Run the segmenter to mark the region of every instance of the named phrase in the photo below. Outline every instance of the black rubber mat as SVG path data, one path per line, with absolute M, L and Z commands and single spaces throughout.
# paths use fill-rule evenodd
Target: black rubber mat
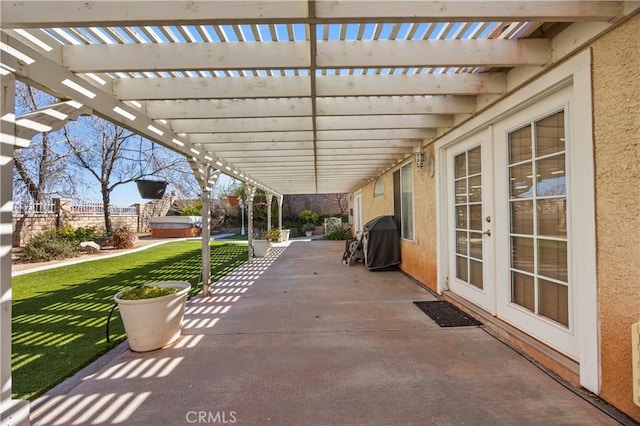
M 420 302 L 412 302 L 441 327 L 451 327 L 474 326 L 483 325 L 481 323 L 446 301 L 424 301 Z

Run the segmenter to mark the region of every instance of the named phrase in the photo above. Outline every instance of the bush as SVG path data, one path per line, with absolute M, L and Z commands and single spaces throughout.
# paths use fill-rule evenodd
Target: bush
M 278 242 L 280 237 L 280 230 L 276 228 L 272 228 L 267 234 L 267 239 L 272 242 Z
M 94 227 L 80 227 L 74 230 L 74 240 L 78 242 L 89 241 L 94 241 L 97 235 L 96 228 Z
M 126 229 L 119 229 L 114 231 L 111 238 L 112 244 L 115 249 L 122 249 L 133 248 L 135 241 L 135 235 L 130 231 Z
M 301 211 L 299 215 L 302 220 L 307 223 L 317 224 L 319 218 L 317 214 L 309 209 L 305 209 Z
M 68 258 L 77 256 L 80 252 L 76 241 L 66 238 L 65 234 L 55 230 L 48 230 L 34 236 L 24 247 L 21 259 L 27 262 L 43 262 Z
M 343 229 L 337 229 L 332 232 L 325 234 L 323 239 L 328 240 L 346 240 L 351 237 L 351 234 L 347 231 Z
M 181 211 L 180 214 L 182 216 L 201 216 L 202 214 L 202 200 L 198 200 L 192 204 L 184 206 Z

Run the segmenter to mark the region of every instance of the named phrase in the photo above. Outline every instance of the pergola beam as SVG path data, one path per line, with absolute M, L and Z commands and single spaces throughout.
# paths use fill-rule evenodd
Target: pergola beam
M 285 42 L 253 43 L 249 42 L 231 43 L 175 43 L 67 45 L 62 47 L 62 62 L 65 68 L 77 73 L 128 72 L 159 70 L 164 71 L 197 70 L 278 69 L 303 69 L 311 66 L 308 42 Z M 317 41 L 316 68 L 418 67 L 468 66 L 510 67 L 532 65 L 543 65 L 551 59 L 550 41 L 545 39 L 467 39 L 447 40 L 391 40 Z
M 154 119 L 186 119 L 209 118 L 240 118 L 263 117 L 278 117 L 311 116 L 311 100 L 307 98 L 263 98 L 261 99 L 230 99 L 204 100 L 146 101 L 142 102 L 142 107 L 146 112 L 148 116 Z
M 3 27 L 10 28 L 81 26 L 165 25 L 179 17 L 181 25 L 239 23 L 284 23 L 310 21 L 307 0 L 282 0 L 250 1 L 218 0 L 214 2 L 172 1 L 156 2 L 151 8 L 147 2 L 115 1 L 106 0 L 86 2 L 68 1 L 44 1 L 0 2 Z M 391 0 L 370 2 L 364 8 L 361 1 L 347 1 L 315 0 L 314 5 L 315 17 L 311 20 L 316 23 L 333 22 L 374 22 L 379 19 L 393 17 L 395 22 L 416 21 L 434 22 L 451 21 L 480 21 L 521 20 L 558 22 L 579 21 L 610 21 L 620 16 L 624 2 L 580 0 L 573 1 L 531 0 L 512 2 L 501 1 L 481 2 L 470 0 L 446 0 L 435 2 L 423 0 L 395 1 Z
M 295 97 L 311 97 L 311 80 L 309 76 L 271 76 L 269 77 L 251 77 L 233 78 L 229 77 L 211 78 L 204 77 L 172 78 L 118 79 L 113 83 L 114 95 L 121 100 L 211 99 Z M 317 75 L 317 97 L 374 96 L 466 95 L 502 93 L 506 90 L 506 73 L 483 73 L 481 74 L 425 74 L 405 75 L 401 74 L 375 75 Z

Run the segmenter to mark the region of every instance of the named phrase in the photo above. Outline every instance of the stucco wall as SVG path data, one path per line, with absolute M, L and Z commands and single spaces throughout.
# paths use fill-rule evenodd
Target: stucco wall
M 414 278 L 435 291 L 436 287 L 436 228 L 435 177 L 428 176 L 425 169 L 418 169 L 414 167 L 414 205 L 415 241 L 401 240 L 401 253 L 403 261 L 400 268 Z M 367 185 L 362 189 L 363 211 L 363 219 L 364 223 L 373 218 L 382 215 L 392 215 L 394 211 L 393 198 L 393 170 L 380 176 L 384 183 L 384 195 L 373 198 L 375 181 Z M 424 152 L 433 158 L 433 147 L 429 146 Z
M 631 352 L 630 325 L 640 317 L 640 196 L 638 190 L 640 179 L 640 34 L 640 16 L 637 15 L 593 44 L 593 99 L 596 188 L 597 267 L 598 271 L 602 374 L 601 394 L 607 400 L 640 421 L 640 409 L 632 401 Z

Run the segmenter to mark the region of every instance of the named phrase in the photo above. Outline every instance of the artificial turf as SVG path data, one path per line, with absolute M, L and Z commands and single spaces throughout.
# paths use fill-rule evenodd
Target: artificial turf
M 106 341 L 106 324 L 109 313 L 114 303 L 113 296 L 122 289 L 144 283 L 171 280 L 189 281 L 196 292 L 201 272 L 201 243 L 195 240 L 168 243 L 141 251 L 111 258 L 76 264 L 18 276 L 12 279 L 13 303 L 12 356 L 13 398 L 32 400 L 77 371 L 125 339 L 121 320 L 115 313 L 110 322 L 110 343 Z M 218 280 L 247 260 L 247 245 L 213 242 L 211 246 L 211 270 L 212 280 Z

